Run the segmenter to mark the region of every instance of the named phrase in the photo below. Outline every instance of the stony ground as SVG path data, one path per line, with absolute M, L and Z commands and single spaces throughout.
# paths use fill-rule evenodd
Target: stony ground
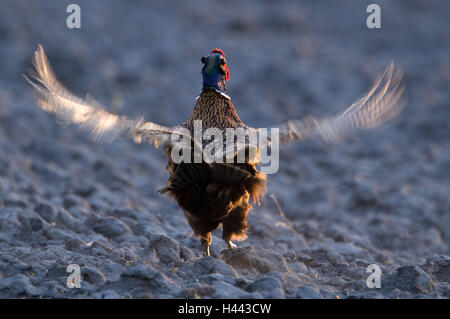
M 272 3 L 257 1 L 77 1 L 82 10 L 82 29 L 70 30 L 65 27 L 67 1 L 2 1 L 0 5 L 0 297 L 177 298 L 421 298 L 450 297 L 450 124 L 450 53 L 449 1 L 428 0 L 376 1 L 382 7 L 382 29 L 370 30 L 365 27 L 367 1 L 277 1 Z M 154 193 L 167 182 L 166 161 L 161 151 L 123 139 L 107 145 L 97 143 L 75 128 L 58 125 L 55 119 L 34 106 L 30 88 L 21 77 L 30 67 L 30 59 L 39 42 L 43 44 L 60 80 L 80 96 L 88 92 L 116 112 L 172 125 L 186 120 L 201 87 L 200 57 L 216 46 L 226 51 L 231 73 L 229 92 L 242 119 L 252 126 L 266 127 L 297 116 L 330 114 L 342 110 L 363 93 L 391 59 L 403 68 L 407 85 L 408 106 L 392 123 L 352 138 L 336 146 L 314 141 L 283 147 L 279 173 L 269 176 L 268 193 L 261 206 L 251 210 L 249 239 L 238 244 L 238 249 L 226 250 L 219 230 L 213 234 L 212 257 L 202 257 L 199 241 L 193 237 L 180 209 L 170 199 Z M 66 288 L 67 264 L 80 264 L 82 277 L 81 289 Z M 367 266 L 374 263 L 382 267 L 381 290 L 366 287 Z

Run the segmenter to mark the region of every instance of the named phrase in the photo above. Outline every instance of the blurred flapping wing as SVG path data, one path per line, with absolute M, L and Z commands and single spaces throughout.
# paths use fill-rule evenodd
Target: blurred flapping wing
M 59 82 L 54 73 L 45 54 L 43 47 L 40 44 L 34 54 L 33 63 L 36 73 L 31 75 L 31 79 L 24 75 L 25 79 L 34 87 L 37 105 L 42 109 L 48 112 L 53 113 L 59 118 L 68 123 L 73 123 L 81 128 L 91 132 L 95 138 L 105 141 L 110 141 L 121 135 L 127 135 L 132 137 L 136 142 L 147 141 L 157 147 L 162 142 L 170 140 L 170 135 L 179 127 L 167 127 L 146 121 L 142 118 L 134 120 L 125 116 L 121 116 L 107 112 L 100 103 L 90 98 L 83 99 L 76 96 L 70 92 Z
M 279 127 L 279 142 L 284 143 L 294 141 L 300 141 L 313 136 L 319 136 L 327 142 L 334 143 L 338 142 L 347 134 L 357 129 L 366 129 L 375 127 L 395 117 L 402 109 L 406 103 L 401 97 L 404 90 L 402 82 L 402 74 L 400 70 L 394 70 L 394 65 L 392 61 L 382 75 L 378 77 L 374 84 L 367 94 L 348 108 L 345 112 L 337 116 L 319 119 L 312 117 L 308 117 L 298 120 L 291 120 Z M 274 143 L 273 139 L 270 143 Z

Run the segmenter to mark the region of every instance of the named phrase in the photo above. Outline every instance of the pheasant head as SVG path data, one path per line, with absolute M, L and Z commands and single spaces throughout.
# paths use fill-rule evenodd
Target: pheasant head
M 200 58 L 203 65 L 202 71 L 203 81 L 203 90 L 210 88 L 217 90 L 223 93 L 226 93 L 226 83 L 229 78 L 229 72 L 225 58 L 225 53 L 221 50 L 216 48 L 212 50 L 208 56 Z

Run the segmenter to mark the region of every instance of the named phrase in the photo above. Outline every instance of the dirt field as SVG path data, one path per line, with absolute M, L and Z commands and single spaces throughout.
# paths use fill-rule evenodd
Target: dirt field
M 426 0 L 376 1 L 382 9 L 382 29 L 371 30 L 366 27 L 368 1 L 91 1 L 76 0 L 82 11 L 82 29 L 69 29 L 65 26 L 67 1 L 0 1 L 0 297 L 177 298 L 409 298 L 450 297 L 450 50 L 449 1 Z M 121 138 L 110 144 L 99 144 L 74 127 L 59 125 L 57 119 L 34 106 L 32 91 L 21 75 L 31 69 L 31 58 L 39 43 L 43 45 L 59 79 L 71 90 L 83 97 L 88 92 L 114 112 L 147 119 L 170 126 L 187 120 L 201 87 L 200 58 L 217 46 L 226 52 L 231 75 L 228 90 L 242 120 L 253 127 L 269 127 L 301 116 L 334 114 L 344 109 L 364 93 L 391 60 L 403 68 L 409 104 L 394 121 L 333 146 L 314 140 L 281 148 L 279 173 L 268 176 L 268 192 L 261 206 L 253 208 L 249 216 L 249 238 L 230 251 L 221 240 L 221 229 L 214 233 L 210 257 L 203 257 L 199 241 L 194 238 L 181 210 L 169 199 L 154 192 L 167 184 L 166 159 L 162 151 Z M 75 263 L 81 267 L 81 288 L 66 288 L 67 265 Z M 368 264 L 381 266 L 381 289 L 369 289 L 366 284 Z M 274 198 L 279 202 L 283 215 L 275 205 Z

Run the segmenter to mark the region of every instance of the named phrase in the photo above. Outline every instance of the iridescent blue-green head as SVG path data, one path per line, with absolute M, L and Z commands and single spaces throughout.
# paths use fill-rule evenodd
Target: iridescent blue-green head
M 202 57 L 200 61 L 204 64 L 202 69 L 203 81 L 203 90 L 208 88 L 212 88 L 224 93 L 226 93 L 226 83 L 229 78 L 229 71 L 226 63 L 225 56 L 224 52 L 222 50 L 215 48 L 217 49 L 213 49 L 207 57 Z

